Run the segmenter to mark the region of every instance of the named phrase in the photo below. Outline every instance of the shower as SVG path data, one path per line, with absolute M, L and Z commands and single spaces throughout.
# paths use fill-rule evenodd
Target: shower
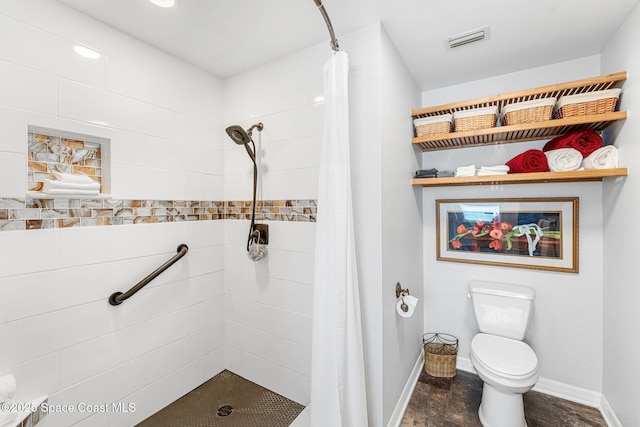
M 226 131 L 229 136 L 236 144 L 244 146 L 253 163 L 253 193 L 251 221 L 246 248 L 249 256 L 252 260 L 257 261 L 266 255 L 266 248 L 260 244 L 262 235 L 260 230 L 256 226 L 255 222 L 256 200 L 258 173 L 256 158 L 256 151 L 255 144 L 252 138 L 253 129 L 257 129 L 260 133 L 263 129 L 263 123 L 258 123 L 253 125 L 245 131 L 241 126 L 233 125 L 226 128 Z

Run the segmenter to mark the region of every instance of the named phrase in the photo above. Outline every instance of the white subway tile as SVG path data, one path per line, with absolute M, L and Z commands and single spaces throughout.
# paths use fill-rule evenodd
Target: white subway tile
M 79 343 L 105 334 L 107 330 L 107 306 L 103 300 L 95 303 L 91 303 L 20 320 L 0 325 L 4 339 L 3 351 L 0 355 L 0 369 L 41 357 Z
M 58 111 L 58 95 L 57 90 L 58 84 L 55 76 L 23 66 L 0 60 L 0 92 L 2 95 L 0 98 L 0 105 L 44 114 L 57 115 Z
M 27 163 L 26 156 L 23 154 L 0 152 L 0 169 L 2 172 L 3 179 L 0 180 L 0 197 L 17 198 L 23 198 L 26 193 L 27 169 Z
M 296 252 L 315 253 L 316 223 L 310 222 L 280 221 L 273 221 L 269 223 L 270 234 L 269 249 L 291 251 Z
M 227 347 L 227 369 L 251 381 L 294 401 L 304 405 L 308 404 L 310 400 L 310 378 L 288 369 L 280 367 L 254 355 L 241 352 L 231 347 Z
M 124 165 L 113 165 L 112 170 L 112 197 L 119 199 L 138 199 L 161 200 L 180 200 L 184 199 L 187 185 L 187 174 L 183 172 L 148 168 L 135 167 Z
M 146 167 L 154 169 L 165 169 L 179 171 L 183 172 L 187 171 L 187 155 L 191 153 L 191 150 L 187 153 L 184 145 L 173 140 L 149 136 L 145 136 L 146 154 Z
M 308 168 L 304 169 L 293 169 L 285 171 L 286 180 L 286 186 L 283 194 L 284 194 L 291 199 L 317 199 L 318 195 L 319 177 L 319 168 Z M 282 196 L 277 198 L 283 198 Z
M 120 95 L 99 90 L 83 85 L 61 79 L 59 83 L 59 112 L 61 117 L 92 123 L 155 136 L 173 139 L 175 138 L 175 113 L 167 109 Z
M 189 335 L 208 325 L 218 324 L 224 321 L 225 315 L 225 307 L 226 301 L 224 296 L 219 296 L 214 298 L 208 299 L 200 303 L 187 307 L 179 312 L 179 317 L 178 322 L 181 336 Z
M 212 221 L 192 221 L 176 223 L 177 234 L 181 237 L 181 242 L 186 243 L 190 249 L 203 247 L 224 245 L 225 228 L 224 221 L 220 220 Z
M 225 189 L 224 188 L 225 177 L 221 175 L 217 175 L 203 174 L 203 200 L 221 201 L 225 200 L 224 193 Z
M 154 255 L 166 254 L 167 259 L 174 255 L 181 240 L 177 234 L 177 229 L 174 224 L 167 223 L 159 224 L 142 224 L 126 226 L 83 227 L 64 229 L 60 234 L 60 251 L 62 255 L 61 267 L 69 267 Z M 179 263 L 171 267 L 175 270 L 182 268 L 183 263 Z
M 2 259 L 2 266 L 0 269 L 0 277 L 7 277 L 20 274 L 25 274 L 54 269 L 59 267 L 61 255 L 60 252 L 60 234 L 59 230 L 30 230 L 28 231 L 20 231 L 0 232 L 0 259 Z
M 60 356 L 60 352 L 56 352 L 36 359 L 0 370 L 0 376 L 11 374 L 15 376 L 17 385 L 15 399 L 18 402 L 29 402 L 41 397 L 53 394 L 61 389 Z
M 305 376 L 310 376 L 311 372 L 311 347 L 294 342 L 269 333 L 267 333 L 233 322 L 226 322 L 227 335 L 226 344 L 242 352 L 250 354 L 258 358 L 263 359 L 282 368 L 290 369 Z
M 320 155 L 322 143 L 322 134 L 303 137 L 287 140 L 282 142 L 283 147 L 282 154 L 283 169 L 317 168 L 320 166 Z
M 224 369 L 224 351 L 216 350 L 198 359 L 186 366 L 167 375 L 130 395 L 125 396 L 120 400 L 125 406 L 131 403 L 135 404 L 135 412 L 109 412 L 110 427 L 129 427 L 142 421 L 174 401 L 178 397 L 183 395 L 194 389 Z
M 62 384 L 63 388 L 69 387 L 107 370 L 129 361 L 170 343 L 178 338 L 177 315 L 173 313 L 137 325 L 87 341 L 61 351 L 61 362 Z
M 104 372 L 80 383 L 76 384 L 48 397 L 50 405 L 72 405 L 79 410 L 68 412 L 48 413 L 47 418 L 47 427 L 54 426 L 69 426 L 92 415 L 92 413 L 80 410 L 81 405 L 109 405 L 110 410 L 112 403 L 125 399 L 134 392 L 142 388 L 147 383 L 145 367 L 146 359 L 141 357 Z
M 178 142 L 182 143 L 188 146 L 202 146 L 222 150 L 227 141 L 227 137 L 220 123 L 220 118 L 215 116 L 206 116 L 199 118 L 182 114 L 176 114 L 176 132 Z
M 304 315 L 272 307 L 245 299 L 240 297 L 228 296 L 226 300 L 226 316 L 227 322 L 233 322 L 287 339 L 303 345 L 311 346 L 311 316 Z
M 233 271 L 226 271 L 227 291 L 227 295 L 248 299 L 254 302 L 271 306 L 277 308 L 311 316 L 312 312 L 312 302 L 313 290 L 312 286 L 298 283 L 271 278 L 264 278 L 249 273 Z
M 28 132 L 27 128 L 29 113 L 22 111 L 9 108 L 0 107 L 0 151 L 18 153 L 26 155 L 28 150 L 27 139 Z M 4 196 L 1 192 L 0 194 Z
M 59 36 L 51 32 L 0 14 L 0 38 L 12 42 L 0 44 L 0 56 L 6 60 L 39 70 L 54 75 L 104 89 L 105 75 L 105 55 L 97 59 L 90 59 L 84 58 L 75 53 L 73 49 L 75 43 L 71 40 Z
M 183 337 L 164 346 L 160 346 L 146 356 L 147 360 L 147 377 L 152 380 L 159 379 L 175 371 L 180 369 L 201 357 L 214 351 L 222 350 L 224 347 L 225 326 L 223 321 L 216 324 L 207 325 L 194 333 Z

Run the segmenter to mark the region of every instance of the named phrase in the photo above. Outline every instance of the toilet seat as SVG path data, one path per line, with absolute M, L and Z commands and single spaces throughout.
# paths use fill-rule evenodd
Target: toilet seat
M 481 333 L 473 338 L 471 345 L 471 350 L 476 360 L 486 370 L 500 377 L 516 380 L 524 379 L 531 376 L 536 373 L 538 362 L 535 352 L 524 342 L 503 337 Z

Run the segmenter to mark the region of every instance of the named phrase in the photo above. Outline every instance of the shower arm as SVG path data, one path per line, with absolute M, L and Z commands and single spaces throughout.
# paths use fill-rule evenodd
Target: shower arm
M 330 43 L 332 51 L 335 52 L 339 51 L 339 46 L 329 17 L 322 3 L 322 0 L 314 0 L 314 2 L 318 8 L 323 17 L 328 29 L 331 39 Z

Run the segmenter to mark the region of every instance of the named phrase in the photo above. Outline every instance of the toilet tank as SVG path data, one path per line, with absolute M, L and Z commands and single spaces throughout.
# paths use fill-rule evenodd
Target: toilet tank
M 534 290 L 529 287 L 503 283 L 479 281 L 469 281 L 469 296 L 472 300 L 473 310 L 480 332 L 501 336 L 518 340 L 523 340 L 527 332 L 533 311 Z

